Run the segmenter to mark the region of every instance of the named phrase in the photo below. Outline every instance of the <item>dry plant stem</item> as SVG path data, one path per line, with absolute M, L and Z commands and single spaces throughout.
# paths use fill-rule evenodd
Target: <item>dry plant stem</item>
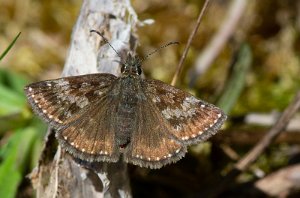
M 100 37 L 95 34 L 91 34 L 90 30 L 95 29 L 103 32 L 115 49 L 121 53 L 135 48 L 136 42 L 135 35 L 132 34 L 132 30 L 134 30 L 138 20 L 129 0 L 117 1 L 95 0 L 84 0 L 78 19 L 73 29 L 70 48 L 66 60 L 63 73 L 63 76 L 69 76 L 80 75 L 90 73 L 110 73 L 118 76 L 120 74 L 118 62 L 119 58 L 115 52 L 107 45 L 103 44 Z M 100 162 L 94 163 L 89 163 L 74 159 L 55 144 L 54 130 L 50 130 L 46 138 L 45 145 L 37 170 L 32 173 L 31 178 L 37 192 L 37 197 L 47 198 L 58 197 L 86 198 L 101 197 L 131 197 L 131 193 L 127 171 L 127 164 L 121 160 L 116 163 L 104 163 Z M 53 151 L 58 150 L 53 158 Z
M 263 129 L 258 129 L 250 130 L 242 129 L 236 128 L 238 129 L 224 131 L 215 136 L 210 139 L 215 145 L 226 144 L 230 145 L 231 146 L 252 146 L 256 144 L 268 133 Z M 294 131 L 290 131 L 284 130 L 276 139 L 273 143 L 274 144 L 286 143 L 289 144 L 300 144 L 300 130 Z
M 289 122 L 294 115 L 298 110 L 300 107 L 300 91 L 299 91 L 296 96 L 294 100 L 285 110 L 276 123 L 271 129 L 263 138 L 262 140 L 258 142 L 256 146 L 248 152 L 248 154 L 241 159 L 235 166 L 238 170 L 243 171 L 259 157 L 262 153 L 274 140 L 286 127 Z
M 182 56 L 181 57 L 180 61 L 176 69 L 176 72 L 172 80 L 171 85 L 175 86 L 182 71 L 183 65 L 184 60 L 185 62 L 186 57 L 192 42 L 198 30 L 204 14 L 208 5 L 210 1 L 211 0 L 206 0 L 200 13 L 198 17 L 196 25 L 188 40 L 187 44 Z
M 299 109 L 300 107 L 300 91 L 298 91 L 293 101 L 285 110 L 279 118 L 275 125 L 273 126 L 263 138 L 263 139 L 256 144 L 244 157 L 237 162 L 234 169 L 230 171 L 222 181 L 212 190 L 214 191 L 209 191 L 207 197 L 216 197 L 230 186 L 238 175 L 249 167 L 263 152 L 275 139 L 286 127 L 291 119 Z
M 230 8 L 228 12 L 228 15 L 224 21 L 220 29 L 215 35 L 211 41 L 203 51 L 200 56 L 197 60 L 195 66 L 195 73 L 193 73 L 193 75 L 192 79 L 194 79 L 198 76 L 205 72 L 212 63 L 223 48 L 225 44 L 233 34 L 236 29 L 237 26 L 239 21 L 243 15 L 248 1 L 244 0 L 234 0 L 232 3 Z

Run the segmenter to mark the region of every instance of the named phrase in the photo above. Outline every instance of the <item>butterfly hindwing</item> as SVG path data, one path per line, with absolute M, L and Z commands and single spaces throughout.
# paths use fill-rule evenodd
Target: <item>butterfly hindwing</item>
M 103 97 L 94 104 L 102 108 L 92 108 L 82 116 L 82 118 L 76 120 L 70 123 L 57 131 L 56 136 L 63 148 L 64 148 L 75 157 L 87 161 L 101 161 L 116 162 L 119 158 L 119 151 L 115 143 L 116 138 L 115 134 L 115 129 L 113 121 L 115 115 L 113 114 L 114 110 L 111 106 L 113 101 L 107 97 Z
M 183 145 L 172 136 L 171 131 L 172 129 L 166 124 L 164 122 L 159 115 L 159 114 L 152 104 L 152 103 L 147 100 L 143 100 L 138 102 L 137 106 L 136 119 L 136 126 L 131 137 L 131 140 L 127 150 L 124 154 L 124 158 L 126 162 L 130 162 L 139 166 L 144 167 L 155 168 L 159 168 L 163 166 L 172 162 L 175 162 L 182 158 L 186 152 L 186 147 Z
M 169 123 L 172 129 L 172 133 L 178 140 L 183 142 L 186 145 L 188 145 L 206 140 L 211 136 L 215 134 L 222 125 L 226 118 L 226 116 L 221 109 L 211 104 L 205 102 L 196 98 L 190 94 L 186 92 L 169 85 L 157 80 L 150 80 L 148 79 L 143 81 L 143 88 L 147 97 L 152 101 L 155 107 L 160 113 L 160 117 L 164 118 L 165 122 Z
M 89 109 L 89 106 L 101 98 L 105 94 L 117 77 L 110 74 L 89 74 L 87 75 L 59 78 L 59 79 L 43 81 L 31 84 L 25 87 L 25 91 L 29 102 L 32 106 L 35 112 L 43 118 L 47 122 L 56 128 L 63 126 L 70 122 L 79 118 L 83 113 Z

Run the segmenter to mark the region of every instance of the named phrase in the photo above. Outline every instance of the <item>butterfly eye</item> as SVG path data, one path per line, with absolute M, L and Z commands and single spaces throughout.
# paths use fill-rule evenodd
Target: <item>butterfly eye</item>
M 124 73 L 125 71 L 125 69 L 126 65 L 122 64 L 121 69 L 121 73 Z
M 138 75 L 141 75 L 142 71 L 140 67 L 137 68 Z

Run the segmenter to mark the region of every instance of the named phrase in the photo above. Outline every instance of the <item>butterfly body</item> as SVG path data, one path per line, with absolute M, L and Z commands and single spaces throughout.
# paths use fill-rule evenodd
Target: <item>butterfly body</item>
M 101 73 L 67 77 L 33 83 L 25 87 L 27 97 L 35 112 L 57 130 L 56 136 L 61 146 L 73 156 L 80 159 L 93 162 L 100 161 L 115 162 L 119 160 L 121 154 L 126 162 L 144 167 L 155 168 L 177 161 L 185 155 L 188 145 L 202 142 L 216 133 L 226 119 L 226 115 L 217 107 L 194 97 L 190 94 L 160 81 L 141 78 L 141 61 L 136 57 L 129 55 L 126 62 L 121 67 L 122 77 Z
M 112 87 L 112 93 L 114 89 L 115 90 L 119 90 L 121 91 L 116 93 L 111 97 L 114 97 L 114 103 L 116 104 L 116 108 L 114 114 L 116 126 L 115 133 L 116 131 L 116 137 L 117 141 L 116 142 L 120 148 L 125 148 L 130 141 L 132 135 L 132 131 L 134 131 L 138 121 L 137 116 L 137 111 L 138 103 L 142 102 L 146 99 L 141 91 L 140 85 L 140 81 L 134 76 L 126 76 L 119 79 L 115 86 L 116 87 Z

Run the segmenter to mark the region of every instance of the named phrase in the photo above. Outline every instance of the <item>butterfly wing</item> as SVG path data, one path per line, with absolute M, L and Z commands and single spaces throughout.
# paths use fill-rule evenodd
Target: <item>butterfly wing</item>
M 112 129 L 112 123 L 113 115 L 107 111 L 111 104 L 111 99 L 105 96 L 111 88 L 117 78 L 113 75 L 109 74 L 90 74 L 87 75 L 67 77 L 54 80 L 49 80 L 31 84 L 25 87 L 25 91 L 29 102 L 36 113 L 57 130 L 56 136 L 63 147 L 74 156 L 87 161 L 117 161 L 119 157 L 118 151 L 115 147 L 115 134 Z M 95 109 L 95 106 L 100 107 Z
M 25 92 L 27 96 L 28 100 L 36 114 L 43 118 L 47 122 L 55 128 L 58 128 L 67 124 L 77 119 L 95 102 L 103 95 L 107 92 L 111 85 L 116 79 L 115 75 L 107 74 L 87 74 L 89 75 L 76 76 L 61 78 L 53 80 L 50 80 L 33 83 L 25 87 Z
M 172 129 L 166 124 L 153 105 L 147 100 L 140 100 L 137 105 L 136 120 L 136 125 L 135 129 L 132 134 L 130 143 L 129 144 L 127 150 L 124 154 L 124 158 L 126 162 L 129 162 L 142 167 L 155 168 L 159 168 L 163 166 L 172 162 L 175 162 L 182 158 L 186 152 L 186 147 L 172 137 L 171 133 Z
M 116 162 L 119 158 L 119 150 L 115 142 L 116 134 L 113 120 L 114 120 L 116 109 L 115 111 L 116 106 L 112 105 L 113 103 L 113 99 L 105 96 L 98 100 L 94 105 L 102 108 L 93 108 L 83 114 L 81 118 L 77 119 L 57 131 L 56 136 L 61 146 L 67 150 L 70 153 L 77 158 L 88 161 L 101 161 Z
M 205 102 L 196 98 L 190 94 L 174 87 L 157 80 L 148 79 L 143 81 L 143 90 L 145 90 L 145 95 L 151 100 L 158 112 L 160 112 L 160 117 L 164 118 L 164 121 L 168 123 L 172 129 L 172 135 L 176 137 L 176 139 L 182 142 L 186 145 L 197 143 L 203 141 L 207 139 L 216 133 L 222 125 L 226 119 L 226 116 L 221 109 L 211 104 Z

